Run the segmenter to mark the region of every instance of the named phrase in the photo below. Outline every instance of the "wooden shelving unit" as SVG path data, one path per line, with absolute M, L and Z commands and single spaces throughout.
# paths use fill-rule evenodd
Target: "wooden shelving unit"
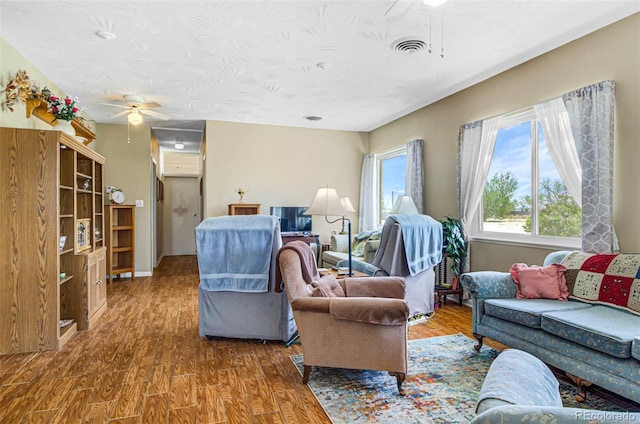
M 93 260 L 98 268 L 99 258 L 104 256 L 105 249 L 102 237 L 92 237 L 84 249 L 79 250 L 77 244 L 76 225 L 79 219 L 87 219 L 99 233 L 103 232 L 102 208 L 103 198 L 102 181 L 104 158 L 66 134 L 58 131 L 0 128 L 0 182 L 3 186 L 2 199 L 6 207 L 0 209 L 0 220 L 5 228 L 6 242 L 0 245 L 0 312 L 0 354 L 57 349 L 69 340 L 77 330 L 88 329 L 97 312 L 106 310 L 106 291 L 102 294 L 97 270 L 94 278 L 89 278 L 89 262 Z M 77 184 L 79 177 L 92 180 L 90 189 L 79 188 Z M 103 297 L 90 308 L 89 301 L 90 297 Z M 71 324 L 61 327 L 61 320 L 72 320 Z
M 107 255 L 107 271 L 110 281 L 113 281 L 114 275 L 119 276 L 124 273 L 131 273 L 131 278 L 135 279 L 135 205 L 107 205 L 106 224 L 107 231 L 106 235 L 108 252 Z
M 228 204 L 228 215 L 247 215 L 260 214 L 260 204 L 239 203 L 235 204 Z

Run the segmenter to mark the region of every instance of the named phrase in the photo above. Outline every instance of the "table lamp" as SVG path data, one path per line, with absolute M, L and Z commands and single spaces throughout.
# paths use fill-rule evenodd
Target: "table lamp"
M 348 276 L 352 276 L 352 258 L 351 221 L 345 215 L 346 211 L 337 193 L 336 189 L 327 187 L 319 187 L 312 204 L 303 212 L 307 215 L 315 215 L 324 216 L 327 223 L 334 223 L 341 219 L 344 227 L 344 221 L 347 221 L 348 237 L 348 261 L 349 265 L 348 270 Z M 329 216 L 338 216 L 338 219 L 331 221 L 327 218 Z
M 396 200 L 393 205 L 391 209 L 390 214 L 418 214 L 418 211 L 412 198 L 410 195 L 400 195 Z
M 356 212 L 355 209 L 351 203 L 349 198 L 345 196 L 346 197 L 340 197 L 340 201 L 346 213 L 352 213 Z M 342 229 L 340 233 L 341 234 L 346 234 L 345 227 L 345 218 L 343 215 L 342 225 Z

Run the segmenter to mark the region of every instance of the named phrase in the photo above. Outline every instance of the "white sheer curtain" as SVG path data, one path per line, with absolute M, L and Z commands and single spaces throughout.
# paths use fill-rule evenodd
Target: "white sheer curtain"
M 412 198 L 416 206 L 419 213 L 423 213 L 423 139 L 416 139 L 407 144 L 406 163 L 405 194 L 410 195 Z
M 618 251 L 617 240 L 612 222 L 613 208 L 613 154 L 615 107 L 615 85 L 613 81 L 604 81 L 564 94 L 562 98 L 568 114 L 582 169 L 582 251 L 594 253 L 609 253 Z
M 376 198 L 375 181 L 377 181 L 376 173 L 376 166 L 375 154 L 364 155 L 361 176 L 359 214 L 359 232 L 376 229 L 377 228 L 376 217 L 376 206 L 377 202 Z
M 472 219 L 476 213 L 481 201 L 491 163 L 494 148 L 501 117 L 496 117 L 465 125 L 461 129 L 458 144 L 458 183 L 459 215 L 465 234 L 468 234 Z
M 560 97 L 533 106 L 537 118 L 541 124 L 547 146 L 553 161 L 559 174 L 567 189 L 578 205 L 582 206 L 582 170 L 571 128 L 571 124 L 569 119 L 569 115 L 562 99 Z

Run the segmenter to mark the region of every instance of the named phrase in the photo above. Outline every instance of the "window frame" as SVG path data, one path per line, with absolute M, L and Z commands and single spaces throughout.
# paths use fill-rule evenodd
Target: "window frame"
M 405 155 L 405 158 L 408 152 L 407 146 L 403 145 L 379 154 L 375 154 L 376 166 L 376 175 L 375 186 L 376 198 L 375 221 L 378 226 L 382 226 L 381 217 L 382 195 L 382 161 Z M 406 182 L 406 167 L 404 177 Z M 406 193 L 406 186 L 405 191 Z
M 468 231 L 469 240 L 480 241 L 502 244 L 557 249 L 581 249 L 581 238 L 552 236 L 535 234 L 520 234 L 503 232 L 487 231 L 482 230 L 483 226 L 483 199 L 482 199 Z M 539 175 L 539 146 L 538 128 L 539 122 L 535 114 L 534 108 L 530 107 L 516 112 L 503 114 L 498 131 L 502 129 L 521 124 L 531 120 L 531 154 L 532 180 L 531 185 L 538 188 L 531 193 L 532 207 L 531 225 L 532 231 L 538 232 L 538 217 Z M 493 162 L 493 152 L 491 158 Z

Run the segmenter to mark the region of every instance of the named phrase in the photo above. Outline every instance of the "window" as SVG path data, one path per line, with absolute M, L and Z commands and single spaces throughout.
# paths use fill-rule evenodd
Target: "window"
M 498 132 L 486 184 L 484 190 L 478 236 L 504 240 L 557 243 L 569 243 L 578 242 L 581 235 L 581 209 L 569 193 L 556 168 L 546 145 L 543 132 L 532 108 L 524 112 L 503 117 Z
M 383 224 L 389 213 L 397 197 L 405 193 L 406 161 L 406 147 L 376 156 L 378 171 L 378 205 L 377 212 L 379 224 Z

